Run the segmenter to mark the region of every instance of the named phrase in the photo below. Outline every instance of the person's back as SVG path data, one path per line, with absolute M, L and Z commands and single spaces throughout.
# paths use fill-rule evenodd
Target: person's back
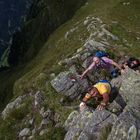
M 110 94 L 111 90 L 111 86 L 110 83 L 105 80 L 105 81 L 102 80 L 98 82 L 94 85 L 95 89 L 96 87 L 97 89 L 98 90 L 100 95 L 103 95 L 105 93 Z
M 111 73 L 113 70 L 114 69 L 112 64 L 113 60 L 112 60 L 107 57 L 102 57 L 101 56 L 100 61 L 99 67 L 105 69 Z M 98 65 L 97 66 L 98 68 Z
M 97 105 L 97 109 L 101 110 L 105 108 L 107 105 L 109 101 L 109 95 L 111 92 L 111 84 L 106 80 L 99 80 L 93 87 L 89 92 L 90 93 L 87 93 L 80 104 L 80 110 L 84 110 L 83 109 L 85 106 L 88 100 L 92 97 L 96 98 L 97 100 L 95 101 L 98 101 L 99 98 L 101 100 L 98 106 Z
M 81 76 L 82 79 L 86 74 L 86 73 L 94 68 L 97 69 L 99 68 L 106 69 L 113 77 L 112 72 L 114 71 L 114 67 L 112 66 L 116 66 L 120 71 L 121 69 L 121 67 L 115 62 L 111 59 L 106 56 L 100 57 L 95 56 L 94 58 L 93 56 L 93 60 L 89 67 L 85 70 Z

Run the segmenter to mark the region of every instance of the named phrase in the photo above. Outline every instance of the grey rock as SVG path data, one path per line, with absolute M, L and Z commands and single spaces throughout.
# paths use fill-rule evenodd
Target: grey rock
M 73 65 L 69 67 L 69 71 L 72 73 L 77 73 L 77 69 L 75 65 Z
M 66 40 L 69 36 L 71 34 L 79 28 L 77 27 L 75 27 L 71 29 L 67 32 L 66 31 L 65 38 Z
M 70 72 L 63 72 L 59 74 L 55 79 L 51 81 L 52 86 L 54 87 L 57 92 L 67 91 L 70 87 L 72 87 L 74 84 L 69 77 L 70 77 Z
M 64 126 L 67 131 L 68 131 L 68 130 L 73 124 L 73 119 L 77 117 L 76 116 L 80 115 L 79 114 L 77 111 L 73 111 L 69 116 L 65 122 Z
M 27 139 L 31 140 L 34 140 L 34 136 L 31 136 Z
M 140 131 L 139 133 L 140 125 L 140 96 L 139 98 L 140 92 L 140 74 L 138 74 L 134 71 L 130 69 L 128 69 L 126 73 L 123 75 L 122 76 L 122 84 L 120 88 L 120 97 L 125 101 L 126 105 L 126 106 L 121 114 L 119 115 L 117 120 L 113 126 L 111 133 L 108 138 L 108 140 L 117 140 L 115 139 L 124 140 L 139 140 L 140 138 Z M 122 101 L 119 99 L 116 101 L 120 103 Z
M 34 128 L 31 133 L 33 134 L 31 135 L 35 135 L 37 131 L 35 128 Z
M 29 124 L 32 125 L 34 124 L 35 119 L 33 118 L 29 120 Z
M 76 50 L 78 51 L 75 52 L 79 53 L 83 51 L 83 48 L 82 47 Z
M 45 111 L 44 107 L 42 107 L 39 112 L 42 117 L 43 117 L 43 115 Z
M 42 118 L 46 119 L 44 118 L 52 118 L 53 114 L 53 113 L 49 108 L 46 112 L 44 109 L 44 107 L 42 107 L 40 111 L 40 116 L 41 114 Z
M 60 121 L 60 114 L 56 113 L 55 113 L 54 117 L 54 121 L 55 123 L 59 123 Z
M 77 97 L 89 87 L 88 81 L 85 79 L 81 80 L 79 76 L 71 73 L 68 71 L 66 72 L 61 72 L 56 78 L 51 81 L 51 84 L 55 90 L 59 93 L 61 93 L 71 98 L 71 99 L 75 99 L 73 98 Z
M 107 108 L 110 112 L 115 113 L 117 115 L 118 115 L 123 111 L 123 107 L 114 100 Z
M 6 119 L 11 112 L 16 109 L 20 107 L 25 99 L 26 97 L 26 95 L 22 95 L 24 96 L 20 96 L 13 101 L 14 102 L 9 103 L 6 107 L 2 112 L 2 118 L 5 119 Z
M 91 53 L 87 52 L 83 53 L 80 58 L 80 59 L 82 62 L 89 58 L 91 55 Z
M 122 82 L 122 77 L 120 76 L 117 77 L 112 79 L 111 82 L 112 87 L 115 87 L 119 90 L 121 86 Z
M 35 100 L 34 101 L 35 107 L 39 107 L 38 108 L 42 107 L 42 106 L 44 102 L 44 97 L 42 92 L 41 91 L 37 91 L 35 95 Z
M 41 130 L 42 131 L 38 134 L 41 136 L 48 133 L 48 130 L 46 129 L 45 129 Z
M 83 62 L 82 67 L 84 67 L 85 69 L 92 63 L 93 59 L 92 61 L 93 57 L 89 57 Z
M 32 133 L 31 132 L 29 128 L 24 128 L 24 129 L 20 131 L 19 136 L 20 137 L 28 136 Z
M 41 127 L 45 125 L 49 124 L 49 120 L 47 119 L 43 119 L 41 123 Z
M 82 111 L 81 113 L 75 112 L 74 112 L 70 115 L 68 119 L 65 123 L 67 124 L 65 128 L 66 128 L 67 132 L 65 136 L 65 140 L 72 140 L 76 138 L 76 139 L 81 140 L 91 140 L 89 139 L 99 140 L 106 129 L 110 129 L 117 118 L 116 115 L 114 115 L 107 111 L 106 110 L 102 111 L 97 111 L 97 110 L 93 112 L 94 113 L 87 111 Z
M 106 29 L 104 28 L 102 28 L 102 30 L 107 36 L 108 37 L 112 38 L 111 39 L 116 41 L 117 39 L 118 41 L 118 37 L 114 35 Z
M 122 83 L 123 83 L 121 87 L 120 88 L 120 93 L 122 97 L 127 104 L 133 106 L 131 107 L 137 108 L 140 112 L 140 101 L 139 103 L 140 99 L 140 74 L 138 74 L 134 71 L 132 69 L 128 69 L 126 73 L 126 75 L 125 73 L 122 77 Z
M 123 112 L 119 117 L 113 126 L 111 133 L 108 138 L 107 140 L 117 140 L 115 139 L 122 140 L 139 140 L 140 136 L 138 133 L 138 131 L 140 127 L 140 121 L 137 120 L 131 113 L 127 112 Z
M 69 66 L 74 64 L 77 63 L 80 58 L 80 54 L 76 54 L 70 58 L 66 58 L 66 59 L 60 61 L 59 64 L 60 65 L 68 65 Z
M 65 129 L 68 131 L 65 137 L 65 140 L 69 140 L 73 139 L 78 136 L 88 121 L 90 117 L 91 119 L 92 114 L 91 112 L 85 111 L 79 114 L 79 113 L 75 111 L 76 112 L 74 112 L 71 114 L 70 115 L 68 118 L 68 119 L 65 123 Z
M 42 117 L 46 118 L 47 117 L 48 118 L 52 118 L 54 114 L 49 108 L 48 110 L 44 112 L 44 116 Z
M 88 25 L 89 20 L 87 18 L 83 23 L 85 26 Z
M 95 52 L 97 50 L 101 50 L 105 51 L 105 45 L 100 42 L 98 42 L 94 40 L 90 40 L 88 41 L 84 44 L 84 47 L 91 53 Z
M 125 111 L 130 113 L 134 115 L 132 116 L 134 116 L 138 119 L 140 119 L 140 115 L 139 108 L 129 105 L 127 105 L 124 110 Z

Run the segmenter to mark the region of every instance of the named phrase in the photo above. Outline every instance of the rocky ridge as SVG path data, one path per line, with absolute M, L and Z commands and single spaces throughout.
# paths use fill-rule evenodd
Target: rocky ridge
M 113 110 L 106 110 L 102 111 L 94 110 L 93 111 L 89 110 L 85 110 L 81 112 L 79 112 L 75 111 L 71 113 L 64 125 L 67 132 L 65 138 L 65 140 L 71 140 L 77 138 L 75 139 L 82 140 L 88 140 L 93 139 L 100 140 L 104 139 L 111 140 L 127 140 L 131 139 L 135 140 L 139 140 L 140 135 L 139 130 L 140 125 L 139 110 L 138 108 L 139 104 L 139 83 L 140 75 L 129 69 L 127 73 L 126 74 L 122 76 L 122 83 L 119 91 L 119 95 L 117 97 L 113 102 L 117 102 L 120 106 L 122 110 L 119 114 L 116 114 L 116 112 L 112 112 Z M 119 111 L 117 107 L 112 105 L 115 103 L 111 103 L 109 106 L 113 106 L 113 107 L 114 111 L 115 109 Z M 123 100 L 126 104 L 125 108 L 121 100 Z M 118 81 L 117 77 L 115 80 Z
M 45 105 L 47 98 L 46 94 L 42 91 L 33 91 L 26 94 L 18 97 L 6 106 L 2 113 L 2 118 L 5 120 L 12 116 L 16 119 L 20 119 L 22 123 L 21 129 L 15 132 L 19 139 L 35 139 L 36 135 L 39 137 L 46 135 L 50 132 L 48 127 L 51 125 L 57 129 L 62 127 L 66 130 L 65 140 L 74 140 L 72 139 L 85 140 L 95 139 L 99 140 L 106 139 L 110 140 L 115 139 L 126 140 L 131 139 L 135 140 L 139 140 L 139 102 L 139 86 L 140 76 L 133 71 L 128 69 L 128 71 L 125 75 L 112 80 L 112 84 L 117 88 L 120 89 L 117 98 L 108 106 L 107 110 L 102 111 L 94 110 L 90 108 L 86 108 L 82 113 L 76 110 L 72 112 L 64 124 L 60 121 L 61 113 L 59 114 Z M 98 71 L 94 71 L 90 73 L 89 78 L 80 81 L 79 73 L 90 64 L 91 57 L 96 50 L 107 50 L 116 46 L 110 43 L 120 39 L 111 33 L 108 29 L 108 25 L 104 24 L 101 19 L 90 16 L 85 18 L 83 24 L 89 33 L 89 36 L 85 42 L 82 48 L 80 48 L 70 57 L 60 61 L 58 65 L 65 66 L 66 70 L 55 76 L 54 72 L 50 76 L 52 80 L 46 82 L 46 87 L 48 82 L 50 82 L 52 86 L 56 91 L 55 94 L 59 94 L 67 97 L 73 100 L 79 100 L 84 93 L 96 80 L 105 77 Z M 78 30 L 78 25 L 76 29 L 72 29 L 65 34 L 64 38 L 69 39 L 70 35 L 74 33 Z M 19 113 L 26 110 L 25 114 Z M 20 116 L 16 116 L 15 114 L 20 114 Z M 77 109 L 79 104 L 77 104 Z M 61 102 L 63 103 L 63 99 Z

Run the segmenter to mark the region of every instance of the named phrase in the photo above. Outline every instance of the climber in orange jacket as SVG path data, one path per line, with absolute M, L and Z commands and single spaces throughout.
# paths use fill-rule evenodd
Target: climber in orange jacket
M 80 104 L 80 110 L 82 111 L 85 107 L 88 100 L 92 97 L 96 99 L 97 102 L 100 98 L 101 101 L 99 105 L 97 107 L 98 110 L 103 110 L 107 105 L 109 101 L 109 95 L 111 91 L 111 84 L 106 80 L 100 80 L 100 81 L 96 83 L 90 91 L 88 94 L 87 92 L 84 98 L 83 98 L 81 103 Z

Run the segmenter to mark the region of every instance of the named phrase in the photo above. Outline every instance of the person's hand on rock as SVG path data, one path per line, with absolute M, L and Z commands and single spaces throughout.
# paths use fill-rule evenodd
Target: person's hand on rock
M 87 105 L 83 102 L 81 102 L 79 108 L 80 106 L 80 111 L 82 111 L 86 106 Z
M 98 104 L 97 109 L 101 111 L 101 110 L 105 109 L 105 106 L 101 105 L 99 105 Z

